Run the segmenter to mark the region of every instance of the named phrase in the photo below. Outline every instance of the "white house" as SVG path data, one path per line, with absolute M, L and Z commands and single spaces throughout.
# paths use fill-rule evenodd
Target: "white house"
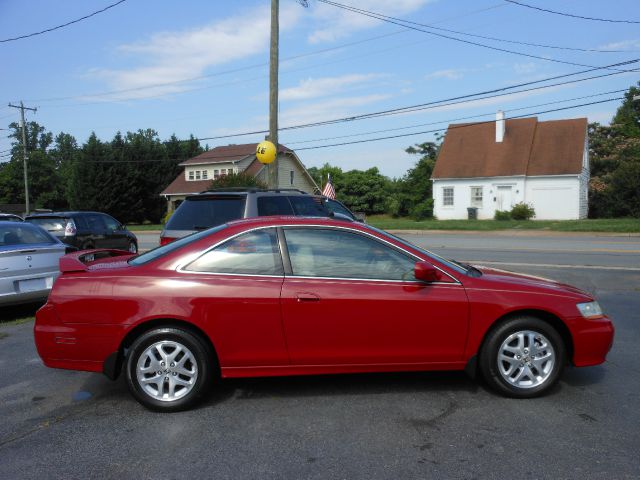
M 535 118 L 504 120 L 503 112 L 498 112 L 495 122 L 450 125 L 445 138 L 432 175 L 434 207 L 434 214 L 440 219 L 463 219 L 468 217 L 467 207 L 476 207 L 479 219 L 493 219 L 496 210 L 510 210 L 514 204 L 524 202 L 533 206 L 537 219 L 578 219 L 587 217 L 589 171 L 587 119 L 583 118 L 540 122 Z
M 174 181 L 160 194 L 168 200 L 168 211 L 172 212 L 189 195 L 207 190 L 211 186 L 212 180 L 228 174 L 244 172 L 252 175 L 267 184 L 266 167 L 258 161 L 255 155 L 257 144 L 248 144 L 221 146 L 216 147 L 203 153 L 180 164 L 185 167 L 184 172 L 178 175 Z M 319 188 L 294 151 L 280 144 L 278 150 L 278 188 L 295 188 L 310 193 L 319 192 Z

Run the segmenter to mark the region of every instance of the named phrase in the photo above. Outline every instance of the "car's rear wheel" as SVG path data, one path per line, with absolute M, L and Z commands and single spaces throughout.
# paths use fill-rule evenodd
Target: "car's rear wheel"
M 200 399 L 210 387 L 214 361 L 205 343 L 197 335 L 179 328 L 160 328 L 149 331 L 138 337 L 129 350 L 126 372 L 129 389 L 135 398 L 143 405 L 152 410 L 169 412 L 187 409 Z
M 524 316 L 511 319 L 499 325 L 489 333 L 483 345 L 480 355 L 480 369 L 484 378 L 492 388 L 508 396 L 520 398 L 530 398 L 544 394 L 556 384 L 565 365 L 565 348 L 562 338 L 554 327 L 539 318 Z
M 132 241 L 129 242 L 128 250 L 130 253 L 134 253 L 134 254 L 138 252 L 138 248 L 136 243 Z

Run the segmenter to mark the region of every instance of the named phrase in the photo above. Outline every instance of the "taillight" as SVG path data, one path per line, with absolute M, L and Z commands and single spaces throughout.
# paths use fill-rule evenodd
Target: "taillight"
M 176 240 L 176 238 L 170 237 L 160 237 L 160 246 L 162 246 L 172 242 L 172 241 Z
M 77 231 L 76 226 L 73 220 L 69 220 L 66 225 L 65 228 L 65 236 L 71 236 L 75 235 Z

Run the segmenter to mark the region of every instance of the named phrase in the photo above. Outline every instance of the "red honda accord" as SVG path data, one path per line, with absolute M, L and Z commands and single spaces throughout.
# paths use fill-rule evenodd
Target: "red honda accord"
M 463 370 L 480 374 L 494 390 L 513 397 L 533 397 L 549 390 L 558 380 L 567 360 L 578 366 L 602 364 L 612 344 L 614 327 L 592 296 L 576 288 L 548 280 L 449 261 L 368 225 L 324 218 L 262 217 L 231 222 L 184 238 L 137 256 L 125 252 L 101 250 L 70 254 L 60 259 L 61 272 L 45 305 L 36 313 L 35 336 L 38 351 L 47 367 L 102 372 L 114 380 L 123 368 L 133 397 L 148 408 L 165 411 L 185 409 L 202 397 L 217 378 L 424 370 Z

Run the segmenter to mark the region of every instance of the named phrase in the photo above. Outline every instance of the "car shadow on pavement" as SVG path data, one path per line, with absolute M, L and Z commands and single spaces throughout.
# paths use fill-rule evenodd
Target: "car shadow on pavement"
M 564 373 L 561 378 L 561 383 L 566 384 L 572 387 L 582 387 L 597 384 L 602 382 L 607 373 L 607 367 L 600 365 L 587 368 L 566 367 Z
M 19 305 L 5 306 L 1 308 L 0 319 L 0 323 L 5 322 L 10 322 L 27 318 L 34 317 L 36 312 L 45 302 L 37 302 L 35 303 L 23 304 Z

